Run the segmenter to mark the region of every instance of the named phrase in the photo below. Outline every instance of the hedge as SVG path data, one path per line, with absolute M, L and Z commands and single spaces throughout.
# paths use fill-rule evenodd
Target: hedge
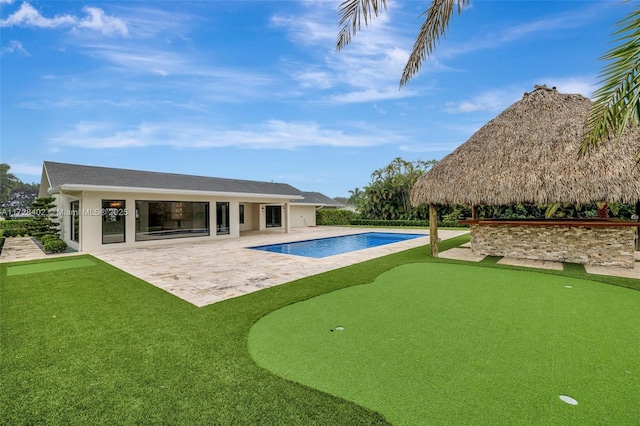
M 6 229 L 2 230 L 3 234 L 4 237 L 6 237 L 28 236 L 30 233 L 29 229 L 24 228 L 17 228 L 13 229 Z
M 8 230 L 13 229 L 27 229 L 33 225 L 34 221 L 30 219 L 24 219 L 22 220 L 0 220 L 0 229 Z
M 325 225 L 325 226 L 332 225 L 349 225 L 351 221 L 356 218 L 358 214 L 352 211 L 343 209 L 322 209 L 316 211 L 316 223 L 318 226 Z
M 393 220 L 359 219 L 354 219 L 349 222 L 350 225 L 369 226 L 379 226 L 402 227 L 429 227 L 429 220 Z M 466 225 L 462 225 L 456 222 L 443 222 L 445 221 L 437 223 L 439 227 L 469 227 Z
M 55 253 L 64 252 L 67 248 L 67 244 L 63 241 L 57 238 L 52 238 L 47 240 L 44 244 L 44 251 L 47 253 Z

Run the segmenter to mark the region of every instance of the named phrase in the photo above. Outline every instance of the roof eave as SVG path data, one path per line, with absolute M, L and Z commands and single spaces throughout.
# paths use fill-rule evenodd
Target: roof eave
M 121 187 L 115 186 L 93 185 L 64 184 L 48 190 L 49 194 L 61 191 L 72 191 L 113 192 L 136 193 L 161 194 L 199 195 L 218 196 L 227 196 L 249 198 L 271 198 L 287 200 L 302 199 L 305 197 L 299 195 L 293 194 L 284 195 L 280 194 L 270 194 L 252 193 L 234 192 L 212 191 L 189 190 L 177 189 L 150 188 L 136 187 Z

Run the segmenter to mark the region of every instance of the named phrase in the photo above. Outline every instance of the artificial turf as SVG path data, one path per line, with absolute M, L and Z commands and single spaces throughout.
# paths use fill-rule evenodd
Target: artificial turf
M 498 270 L 471 266 L 429 263 L 400 266 L 379 276 L 374 283 L 347 288 L 286 307 L 267 315 L 255 324 L 249 335 L 249 350 L 259 364 L 281 376 L 346 399 L 380 412 L 394 424 L 632 424 L 639 419 L 640 372 L 637 355 L 640 348 L 640 292 L 584 280 L 513 270 Z M 560 401 L 559 395 L 568 395 L 579 401 L 576 407 Z
M 9 266 L 7 269 L 7 276 L 19 275 L 26 274 L 47 272 L 64 269 L 91 266 L 96 265 L 91 259 L 83 258 L 75 258 L 73 259 L 56 261 L 56 262 L 37 263 L 33 264 L 19 265 Z
M 425 246 L 324 273 L 202 308 L 198 308 L 90 256 L 0 264 L 0 424 L 84 425 L 89 424 L 349 424 L 387 424 L 383 415 L 342 398 L 284 379 L 258 366 L 250 356 L 247 345 L 249 331 L 256 321 L 279 308 L 347 287 L 373 282 L 380 273 L 408 263 L 449 262 L 428 257 L 429 247 Z M 90 260 L 94 266 L 8 276 L 7 269 L 17 266 L 53 264 L 72 259 Z M 604 282 L 631 287 L 640 287 L 638 280 L 601 278 Z M 441 242 L 441 250 L 467 242 L 468 235 Z M 583 277 L 583 269 L 569 273 Z M 496 269 L 489 261 L 485 266 Z M 626 319 L 636 322 L 637 316 Z

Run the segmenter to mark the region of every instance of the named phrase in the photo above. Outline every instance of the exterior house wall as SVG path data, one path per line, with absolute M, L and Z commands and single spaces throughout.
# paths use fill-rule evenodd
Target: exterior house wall
M 101 192 L 87 192 L 82 195 L 80 210 L 80 251 L 87 251 L 101 250 L 105 249 L 146 246 L 166 243 L 168 239 L 164 239 L 144 241 L 135 241 L 136 235 L 136 201 L 172 201 L 195 202 L 209 202 L 209 223 L 210 235 L 185 238 L 170 239 L 173 241 L 180 240 L 198 241 L 203 240 L 215 240 L 240 237 L 239 212 L 239 200 L 231 197 L 217 198 L 190 195 L 131 193 Z M 101 214 L 102 200 L 124 200 L 127 213 L 125 217 L 125 243 L 102 244 L 102 218 Z M 229 202 L 229 234 L 223 235 L 216 235 L 216 202 Z M 65 242 L 70 243 L 70 231 L 66 229 L 64 235 Z M 69 220 L 64 220 L 67 229 L 70 225 Z
M 527 226 L 505 225 L 477 225 L 471 224 L 471 249 L 474 254 L 569 262 L 593 265 L 627 267 L 634 268 L 634 231 L 632 227 L 595 227 L 571 226 Z
M 311 205 L 291 205 L 291 228 L 298 228 L 312 226 L 316 226 L 316 210 L 315 206 Z
M 244 223 L 240 223 L 240 231 L 249 231 L 253 229 L 253 217 L 254 217 L 253 213 L 254 203 L 240 203 L 240 205 L 244 205 L 245 212 L 244 213 Z

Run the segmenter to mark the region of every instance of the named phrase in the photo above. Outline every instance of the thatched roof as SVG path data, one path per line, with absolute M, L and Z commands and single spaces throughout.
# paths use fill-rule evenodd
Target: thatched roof
M 640 129 L 630 130 L 623 135 L 618 144 L 610 142 L 580 158 L 578 154 L 585 131 L 585 123 L 591 104 L 590 100 L 578 94 L 562 94 L 553 89 L 537 86 L 534 90 L 512 105 L 476 132 L 469 140 L 439 162 L 435 167 L 420 178 L 412 190 L 412 205 L 419 205 L 427 203 L 442 204 L 484 205 L 573 203 L 584 204 L 599 201 L 634 203 L 640 200 L 640 165 L 636 160 L 640 147 Z

